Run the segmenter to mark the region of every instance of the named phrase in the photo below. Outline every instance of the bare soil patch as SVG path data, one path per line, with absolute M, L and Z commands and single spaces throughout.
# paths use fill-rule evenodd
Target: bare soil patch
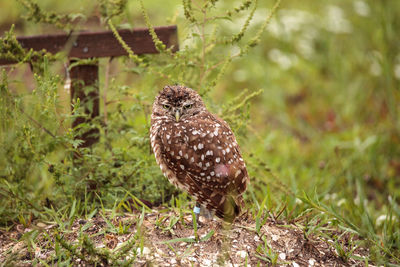
M 140 213 L 117 216 L 110 220 L 98 214 L 89 220 L 76 219 L 70 228 L 61 231 L 58 225 L 35 222 L 28 227 L 17 225 L 11 230 L 6 232 L 0 232 L 0 264 L 16 266 L 31 266 L 37 263 L 57 264 L 60 253 L 56 254 L 56 249 L 64 249 L 74 266 L 84 266 L 96 264 L 100 266 L 112 265 L 118 262 L 133 260 L 133 266 L 245 266 L 255 266 L 259 263 L 263 266 L 275 264 L 281 266 L 364 266 L 362 259 L 369 252 L 364 248 L 356 248 L 352 254 L 359 256 L 360 260 L 352 258 L 343 259 L 338 253 L 332 240 L 313 235 L 306 239 L 303 231 L 297 225 L 269 220 L 256 232 L 256 222 L 248 216 L 244 215 L 236 219 L 232 225 L 228 226 L 217 219 L 207 220 L 203 218 L 202 224 L 198 229 L 199 242 L 195 241 L 191 215 L 181 217 L 171 228 L 171 220 L 176 220 L 179 216 L 172 211 L 161 213 L 156 209 L 151 213 L 146 213 L 140 227 L 140 235 L 137 234 Z M 353 249 L 351 240 L 355 236 L 342 235 L 341 246 L 345 251 Z M 82 239 L 83 234 L 89 237 L 89 241 L 98 252 L 91 251 Z M 113 233 L 112 226 L 119 227 L 126 225 L 125 233 Z M 68 244 L 72 246 L 72 251 L 65 248 Z M 134 245 L 128 246 L 129 242 Z M 57 236 L 62 239 L 58 241 Z

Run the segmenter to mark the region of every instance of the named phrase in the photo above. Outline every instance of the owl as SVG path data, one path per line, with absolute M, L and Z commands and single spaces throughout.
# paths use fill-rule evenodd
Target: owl
M 241 155 L 235 136 L 227 123 L 208 111 L 199 94 L 192 89 L 183 86 L 176 85 L 172 86 L 165 86 L 155 99 L 152 110 L 150 136 L 151 146 L 155 155 L 156 161 L 165 177 L 174 185 L 180 189 L 186 191 L 196 199 L 196 204 L 214 212 L 216 216 L 230 222 L 240 213 L 243 203 L 242 195 L 246 189 L 249 179 L 245 163 Z

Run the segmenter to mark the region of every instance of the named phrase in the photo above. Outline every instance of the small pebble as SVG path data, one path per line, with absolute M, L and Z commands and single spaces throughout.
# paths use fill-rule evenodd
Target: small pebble
M 247 252 L 243 250 L 239 251 L 237 251 L 236 255 L 242 258 L 245 258 L 247 254 Z
M 139 248 L 137 248 L 137 253 L 139 254 L 146 255 L 150 254 L 150 249 L 146 247 L 143 247 L 143 249 Z
M 196 262 L 198 260 L 194 257 L 188 257 L 188 260 L 194 262 Z
M 25 246 L 25 244 L 22 240 L 21 242 L 19 242 L 15 245 L 14 246 L 12 249 L 12 253 L 16 254 L 17 253 L 22 250 Z
M 207 266 L 211 266 L 211 260 L 208 259 L 204 259 L 202 263 L 203 265 Z
M 37 226 L 41 228 L 45 228 L 47 225 L 41 222 L 40 222 L 36 224 L 38 225 Z

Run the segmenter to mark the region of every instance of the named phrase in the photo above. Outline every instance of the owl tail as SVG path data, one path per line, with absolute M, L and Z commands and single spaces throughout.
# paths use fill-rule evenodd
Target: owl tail
M 235 196 L 230 195 L 226 195 L 226 197 L 224 201 L 217 207 L 216 206 L 215 215 L 227 222 L 232 223 L 235 218 L 235 217 L 239 215 L 244 204 L 244 203 L 243 199 L 241 195 Z

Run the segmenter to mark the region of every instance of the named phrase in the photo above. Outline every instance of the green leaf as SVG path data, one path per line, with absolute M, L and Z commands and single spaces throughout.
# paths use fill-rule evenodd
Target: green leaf
M 192 243 L 196 242 L 195 238 L 178 238 L 174 239 L 163 241 L 160 243 L 167 244 L 168 244 L 180 242 Z
M 200 241 L 204 242 L 207 241 L 214 235 L 215 231 L 213 230 L 212 230 L 205 235 L 205 236 L 200 239 Z

